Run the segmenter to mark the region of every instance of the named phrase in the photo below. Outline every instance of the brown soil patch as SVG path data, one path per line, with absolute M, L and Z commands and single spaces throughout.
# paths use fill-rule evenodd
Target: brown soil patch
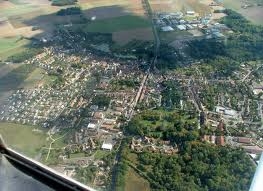
M 16 36 L 17 34 L 17 33 L 13 27 L 9 22 L 10 21 L 4 20 L 6 21 L 1 21 L 0 24 L 0 37 L 5 37 Z
M 144 16 L 144 11 L 141 0 L 119 0 L 115 1 L 111 0 L 79 0 L 79 4 L 83 7 L 84 12 L 86 16 L 91 17 L 96 16 L 97 19 L 101 19 L 110 18 L 128 15 L 132 14 L 133 15 Z
M 164 1 L 158 0 L 150 0 L 150 3 L 152 7 L 153 11 L 160 12 L 171 12 L 180 11 L 185 12 L 189 10 L 193 10 L 201 15 L 208 13 L 212 10 L 211 9 L 209 6 L 202 3 L 201 4 L 199 0 L 168 0 Z
M 39 10 L 38 11 L 34 11 L 29 13 L 22 14 L 17 16 L 13 16 L 9 17 L 9 20 L 13 27 L 16 28 L 24 27 L 28 26 L 25 22 L 29 20 L 31 20 L 39 16 L 40 15 L 44 14 L 43 11 Z
M 218 20 L 226 16 L 226 14 L 224 13 L 215 13 L 213 14 L 212 15 L 213 19 Z
M 154 36 L 153 35 L 152 30 L 149 26 L 149 28 L 141 28 L 129 30 L 120 31 L 116 32 L 113 33 L 113 40 L 118 43 L 118 44 L 123 45 L 134 39 L 139 40 L 151 41 L 154 40 Z

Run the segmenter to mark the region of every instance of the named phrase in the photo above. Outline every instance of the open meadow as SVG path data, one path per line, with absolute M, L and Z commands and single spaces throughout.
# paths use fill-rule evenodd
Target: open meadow
M 125 178 L 126 178 L 125 191 L 136 191 L 141 190 L 146 191 L 150 191 L 150 184 L 137 173 L 131 168 L 129 168 L 129 169 Z
M 41 148 L 48 145 L 46 130 L 35 127 L 36 126 L 23 125 L 12 123 L 0 122 L 0 133 L 4 139 L 7 145 L 14 149 L 27 155 L 28 156 L 33 157 L 37 154 L 38 154 Z

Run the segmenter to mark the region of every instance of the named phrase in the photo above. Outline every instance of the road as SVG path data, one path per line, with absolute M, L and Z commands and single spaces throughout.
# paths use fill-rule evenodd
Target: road
M 151 7 L 148 0 L 142 0 L 142 2 L 145 6 L 145 13 L 146 11 L 148 15 L 151 20 L 153 33 L 154 34 L 155 44 L 154 55 L 152 60 L 143 78 L 140 86 L 137 93 L 133 103 L 132 107 L 128 120 L 129 121 L 131 120 L 135 112 L 136 111 L 134 111 L 141 96 L 147 82 L 150 72 L 151 69 L 156 70 L 156 66 L 158 55 L 159 55 L 160 41 L 158 34 L 158 32 L 154 23 L 152 11 Z M 120 157 L 121 152 L 121 148 L 122 142 L 121 143 L 115 158 L 115 164 L 113 168 L 112 177 L 111 190 L 116 190 L 116 184 L 117 176 L 118 164 L 121 159 L 121 155 Z
M 150 72 L 151 69 L 156 70 L 156 66 L 157 60 L 159 54 L 160 42 L 157 29 L 154 23 L 152 10 L 150 4 L 148 0 L 143 0 L 144 5 L 145 9 L 145 13 L 146 11 L 148 15 L 151 20 L 152 25 L 152 29 L 155 41 L 154 56 L 143 78 L 140 86 L 137 93 L 135 98 L 133 104 L 130 114 L 128 118 L 128 121 L 130 121 L 133 116 L 135 112 L 134 111 L 137 105 L 138 101 L 142 95 L 146 83 L 149 76 Z
M 50 144 L 49 148 L 48 153 L 45 160 L 47 161 L 49 157 L 51 149 L 52 149 L 52 144 L 56 141 L 64 137 L 67 133 L 66 133 L 60 137 L 56 138 L 58 139 L 53 139 L 51 134 L 50 137 L 52 141 Z
M 243 82 L 251 75 L 251 73 L 257 70 L 261 67 L 263 66 L 261 65 L 260 64 L 257 68 L 250 71 L 249 70 L 248 74 L 240 81 Z
M 152 59 L 151 66 L 149 66 L 154 68 L 152 69 L 156 69 L 157 58 L 158 58 L 160 46 L 160 41 L 157 29 L 153 19 L 153 14 L 150 4 L 148 0 L 143 0 L 143 2 L 145 6 L 145 11 L 147 12 L 148 16 L 151 20 L 152 25 L 152 29 L 155 41 L 155 47 L 153 61 Z

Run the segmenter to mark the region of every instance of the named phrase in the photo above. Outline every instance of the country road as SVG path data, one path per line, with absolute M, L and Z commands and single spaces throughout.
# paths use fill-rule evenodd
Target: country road
M 134 110 L 142 94 L 142 92 L 148 79 L 151 70 L 155 70 L 156 68 L 157 59 L 159 54 L 160 42 L 157 29 L 154 23 L 152 10 L 150 4 L 148 0 L 142 0 L 142 4 L 143 2 L 145 6 L 145 12 L 147 12 L 150 20 L 151 18 L 152 29 L 154 36 L 155 41 L 154 54 L 153 58 L 142 80 L 140 87 L 134 100 L 131 113 L 130 113 L 128 121 L 132 118 L 134 114 Z M 123 142 L 121 142 L 117 153 L 115 159 L 115 164 L 113 168 L 112 176 L 111 189 L 112 191 L 116 190 L 116 184 L 118 173 L 118 164 L 121 160 L 121 155 L 120 157 L 121 151 L 123 149 L 121 149 Z

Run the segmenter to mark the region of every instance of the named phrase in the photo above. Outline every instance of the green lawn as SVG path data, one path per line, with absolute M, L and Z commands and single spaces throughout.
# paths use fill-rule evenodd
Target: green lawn
M 108 18 L 110 19 L 97 20 L 93 21 L 88 25 L 84 29 L 88 32 L 93 32 L 110 33 L 119 31 L 124 30 L 132 29 L 137 28 L 149 27 L 151 24 L 149 21 L 149 20 L 136 16 L 120 16 L 122 17 Z
M 85 157 L 85 153 L 72 153 L 74 154 L 70 154 L 70 158 L 72 159 L 73 158 L 78 158 Z
M 97 159 L 100 159 L 110 154 L 110 152 L 108 151 L 101 150 L 97 150 L 94 157 Z
M 44 78 L 42 80 L 45 85 L 50 85 L 54 84 L 55 81 L 58 77 L 54 75 L 44 75 Z
M 41 129 L 39 128 L 42 132 L 36 132 L 32 131 L 32 130 L 38 128 L 32 126 L 12 123 L 0 122 L 0 133 L 4 139 L 5 143 L 12 148 L 27 155 L 28 156 L 33 157 L 38 153 L 41 148 L 48 145 L 48 141 L 46 140 L 47 136 L 46 131 L 45 129 Z

